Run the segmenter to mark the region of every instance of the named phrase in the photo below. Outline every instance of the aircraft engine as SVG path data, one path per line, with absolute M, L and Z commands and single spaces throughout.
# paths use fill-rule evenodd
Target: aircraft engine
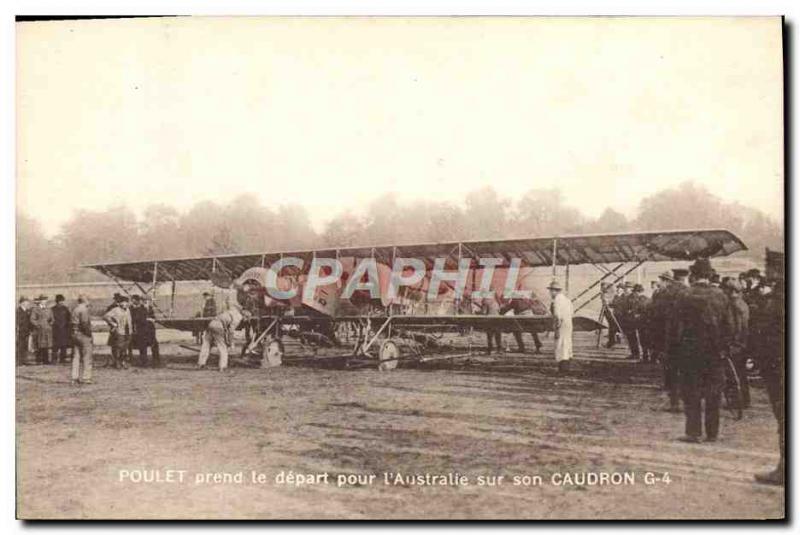
M 235 282 L 235 286 L 239 289 L 237 292 L 237 300 L 241 306 L 245 306 L 248 292 L 251 296 L 254 292 L 259 297 L 259 301 L 266 307 L 275 306 L 288 306 L 288 303 L 276 300 L 269 296 L 267 292 L 267 275 L 268 269 L 260 267 L 253 267 L 246 270 Z M 281 281 L 285 277 L 279 277 L 278 282 L 279 289 L 286 289 L 285 281 Z M 246 293 L 243 289 L 246 284 L 249 288 Z

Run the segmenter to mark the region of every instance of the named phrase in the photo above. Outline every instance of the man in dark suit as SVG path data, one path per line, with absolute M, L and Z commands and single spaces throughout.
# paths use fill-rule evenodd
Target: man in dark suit
M 679 345 L 677 339 L 677 307 L 681 297 L 688 289 L 688 270 L 678 268 L 672 270 L 672 277 L 658 297 L 657 303 L 662 312 L 663 324 L 660 335 L 660 349 L 663 353 L 664 377 L 664 386 L 669 398 L 669 405 L 665 410 L 669 412 L 680 413 L 680 392 Z
M 676 309 L 677 342 L 679 347 L 678 364 L 680 369 L 683 399 L 686 418 L 685 435 L 681 440 L 692 443 L 701 443 L 704 426 L 707 442 L 716 442 L 719 430 L 721 392 L 724 385 L 724 359 L 728 349 L 732 327 L 731 314 L 727 298 L 720 289 L 710 285 L 713 270 L 708 259 L 700 258 L 691 267 L 692 284 L 689 289 L 679 297 Z
M 71 345 L 71 316 L 69 308 L 64 303 L 66 298 L 62 295 L 58 293 L 55 297 L 55 304 L 51 309 L 53 317 L 53 360 L 57 363 L 64 363 L 67 359 L 67 351 Z
M 21 296 L 16 312 L 16 366 L 22 366 L 27 365 L 28 347 L 31 332 L 30 313 L 30 309 L 31 303 L 29 299 Z
M 132 346 L 138 349 L 139 357 L 139 366 L 144 367 L 148 365 L 148 349 L 152 352 L 153 359 L 151 366 L 155 368 L 161 366 L 159 346 L 156 336 L 156 332 L 154 320 L 155 316 L 154 309 L 151 303 L 143 301 L 139 295 L 133 295 L 130 310 L 132 329 Z
M 773 471 L 755 475 L 756 481 L 764 484 L 783 485 L 785 478 L 785 422 L 784 387 L 785 359 L 785 292 L 783 280 L 773 282 L 774 288 L 772 292 L 764 293 L 764 298 L 753 319 L 752 328 L 757 334 L 750 339 L 758 344 L 752 348 L 752 353 L 757 362 L 777 425 L 780 454 L 779 462 Z
M 513 312 L 513 316 L 530 316 L 537 312 L 542 315 L 547 313 L 547 309 L 542 304 L 542 311 L 534 311 L 535 303 L 523 298 L 513 298 L 500 308 L 500 314 L 505 315 L 509 312 Z M 542 345 L 537 333 L 534 329 L 530 331 L 535 347 L 534 354 L 540 354 Z M 513 333 L 520 353 L 525 353 L 525 347 L 521 332 L 516 330 Z
M 722 287 L 727 296 L 732 318 L 732 327 L 730 351 L 730 355 L 740 381 L 743 405 L 745 409 L 750 406 L 750 391 L 746 364 L 749 354 L 748 350 L 749 336 L 749 308 L 742 296 L 742 288 L 738 281 L 729 277 Z

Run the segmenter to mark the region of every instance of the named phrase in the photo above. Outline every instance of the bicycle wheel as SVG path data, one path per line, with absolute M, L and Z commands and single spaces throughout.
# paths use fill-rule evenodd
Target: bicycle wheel
M 743 416 L 743 405 L 741 383 L 733 361 L 729 357 L 725 357 L 725 383 L 723 391 L 723 396 L 726 410 L 727 408 L 736 420 L 740 420 Z

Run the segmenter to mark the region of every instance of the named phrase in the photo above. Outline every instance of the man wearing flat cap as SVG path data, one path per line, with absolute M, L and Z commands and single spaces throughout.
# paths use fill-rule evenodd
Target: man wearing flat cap
M 693 443 L 701 442 L 704 427 L 707 442 L 714 442 L 718 439 L 719 428 L 721 391 L 724 385 L 724 361 L 730 340 L 732 321 L 727 299 L 720 289 L 711 286 L 710 281 L 713 271 L 710 262 L 704 258 L 699 258 L 691 267 L 692 285 L 679 299 L 677 306 L 676 326 L 678 349 L 678 365 L 680 369 L 684 410 L 686 418 L 685 435 L 681 440 Z
M 556 278 L 548 286 L 552 299 L 551 308 L 554 324 L 554 335 L 556 344 L 555 349 L 555 357 L 558 364 L 559 373 L 563 373 L 567 371 L 572 354 L 572 314 L 573 316 L 572 304 L 569 298 L 563 293 L 561 285 Z
M 53 343 L 53 317 L 52 312 L 48 306 L 48 297 L 45 295 L 40 295 L 36 300 L 36 304 L 31 311 L 30 318 L 32 329 L 33 345 L 35 350 L 37 363 L 42 364 L 47 364 L 51 362 L 50 357 L 50 353 Z

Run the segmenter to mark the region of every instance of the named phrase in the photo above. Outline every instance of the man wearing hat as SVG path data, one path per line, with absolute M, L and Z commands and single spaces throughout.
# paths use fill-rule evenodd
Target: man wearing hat
M 628 317 L 628 307 L 630 296 L 630 292 L 631 286 L 629 282 L 622 282 L 617 285 L 617 293 L 610 305 L 613 312 L 614 317 L 619 328 L 619 333 L 615 332 L 615 336 L 620 333 L 624 336 L 626 332 Z
M 773 282 L 774 287 L 772 292 L 765 296 L 765 300 L 759 310 L 759 317 L 753 318 L 760 333 L 760 345 L 753 350 L 753 355 L 757 362 L 777 424 L 780 457 L 777 466 L 772 471 L 755 475 L 756 481 L 764 484 L 783 485 L 785 478 L 785 416 L 784 393 L 785 353 L 785 296 L 784 281 L 779 279 Z
M 495 347 L 498 354 L 502 353 L 502 333 L 499 329 L 492 327 L 486 329 L 487 345 L 487 355 L 490 355 Z M 497 296 L 494 292 L 490 292 L 490 294 L 482 298 L 481 303 L 481 315 L 500 315 L 500 305 Z
M 628 308 L 629 318 L 628 327 L 630 332 L 625 334 L 631 347 L 632 358 L 637 359 L 641 358 L 645 361 L 649 361 L 650 357 L 647 318 L 647 310 L 650 304 L 650 300 L 644 295 L 644 287 L 639 283 L 632 285 Z
M 32 329 L 33 345 L 35 350 L 37 363 L 42 364 L 47 364 L 51 362 L 50 357 L 50 350 L 53 344 L 53 316 L 51 311 L 47 304 L 49 298 L 45 295 L 40 295 L 36 300 L 36 306 L 31 310 L 30 321 Z
M 664 387 L 668 394 L 669 405 L 663 409 L 674 413 L 680 413 L 680 369 L 678 364 L 679 348 L 677 341 L 677 305 L 681 297 L 688 289 L 688 269 L 676 268 L 672 270 L 671 277 L 669 272 L 662 273 L 661 278 L 667 282 L 663 292 L 659 297 L 659 306 L 662 311 L 663 325 L 660 331 L 661 340 L 660 345 L 663 353 Z
M 608 326 L 608 337 L 606 347 L 611 349 L 616 343 L 619 330 L 619 325 L 613 310 L 613 304 L 617 295 L 617 289 L 614 284 L 601 282 L 601 286 L 600 293 L 602 312 Z
M 107 312 L 103 317 L 110 328 L 108 344 L 111 348 L 112 364 L 115 369 L 124 368 L 128 368 L 128 353 L 132 331 L 132 321 L 129 308 L 129 301 L 127 297 L 120 295 L 116 306 Z
M 742 288 L 738 281 L 728 277 L 722 289 L 726 294 L 731 313 L 732 325 L 730 355 L 740 381 L 743 405 L 745 409 L 750 406 L 750 393 L 746 363 L 748 358 L 749 328 L 749 308 L 742 296 Z
M 67 358 L 67 350 L 71 345 L 71 326 L 70 311 L 64 303 L 66 298 L 61 294 L 55 295 L 55 304 L 51 309 L 53 317 L 53 360 L 58 363 L 66 362 Z
M 664 347 L 664 326 L 666 322 L 667 311 L 666 302 L 667 288 L 672 280 L 670 272 L 662 272 L 655 282 L 656 286 L 652 294 L 647 311 L 647 322 L 649 349 L 653 360 L 659 358 L 663 363 Z
M 250 312 L 246 310 L 242 311 L 238 305 L 234 305 L 228 310 L 222 312 L 210 321 L 205 331 L 197 366 L 201 369 L 205 369 L 212 345 L 213 345 L 219 350 L 219 371 L 225 371 L 228 367 L 228 347 L 232 345 L 234 332 L 239 326 L 242 321 L 250 318 Z
M 22 366 L 27 365 L 28 349 L 29 340 L 31 332 L 30 313 L 30 300 L 26 297 L 20 297 L 18 305 L 16 309 L 16 366 Z
M 119 305 L 119 303 L 123 296 L 119 293 L 118 292 L 113 294 L 112 303 L 111 303 L 106 307 L 105 312 L 108 312 Z
M 212 294 L 206 291 L 202 293 L 203 299 L 202 317 L 207 318 L 213 318 L 217 316 L 217 307 L 216 302 Z
M 214 318 L 217 314 L 217 308 L 215 300 L 212 294 L 205 290 L 202 294 L 203 301 L 200 312 L 197 315 L 197 317 L 204 318 Z M 203 328 L 193 332 L 198 344 L 202 344 L 204 331 Z
M 148 365 L 148 349 L 152 352 L 153 361 L 151 365 L 155 368 L 160 367 L 160 356 L 159 345 L 156 336 L 154 308 L 149 301 L 144 301 L 140 295 L 133 295 L 130 310 L 132 325 L 132 346 L 138 350 L 139 356 L 139 365 L 143 367 Z
M 109 312 L 118 306 L 123 299 L 123 295 L 115 291 L 112 298 L 112 302 L 105 308 L 105 313 Z M 125 353 L 124 358 L 125 362 L 130 362 L 131 358 L 131 349 L 129 344 L 125 349 Z M 111 348 L 111 342 L 116 339 L 113 337 L 109 337 L 108 344 Z
M 745 288 L 743 288 L 743 298 L 748 305 L 751 305 L 759 299 L 760 295 L 760 285 L 762 281 L 761 272 L 755 268 L 747 271 L 745 274 L 747 283 Z
M 704 258 L 699 258 L 691 267 L 692 285 L 680 298 L 677 304 L 676 326 L 678 349 L 678 364 L 680 369 L 684 407 L 686 417 L 685 436 L 680 439 L 685 442 L 698 443 L 702 441 L 703 428 L 705 428 L 706 441 L 713 442 L 718 439 L 721 391 L 724 385 L 724 358 L 728 349 L 732 324 L 730 311 L 726 298 L 720 289 L 712 287 L 709 280 L 713 273 L 710 262 Z
M 553 279 L 548 288 L 552 297 L 551 312 L 554 321 L 555 357 L 558 364 L 558 371 L 561 373 L 568 371 L 569 362 L 572 357 L 572 317 L 573 315 L 572 304 L 569 298 L 563 294 L 561 285 L 557 279 Z
M 633 359 L 639 357 L 639 345 L 638 338 L 635 334 L 635 329 L 633 325 L 632 302 L 634 296 L 632 291 L 633 287 L 633 283 L 627 281 L 621 284 L 622 290 L 622 294 L 614 303 L 614 309 L 615 315 L 619 322 L 622 333 L 629 347 L 630 353 L 629 358 Z

